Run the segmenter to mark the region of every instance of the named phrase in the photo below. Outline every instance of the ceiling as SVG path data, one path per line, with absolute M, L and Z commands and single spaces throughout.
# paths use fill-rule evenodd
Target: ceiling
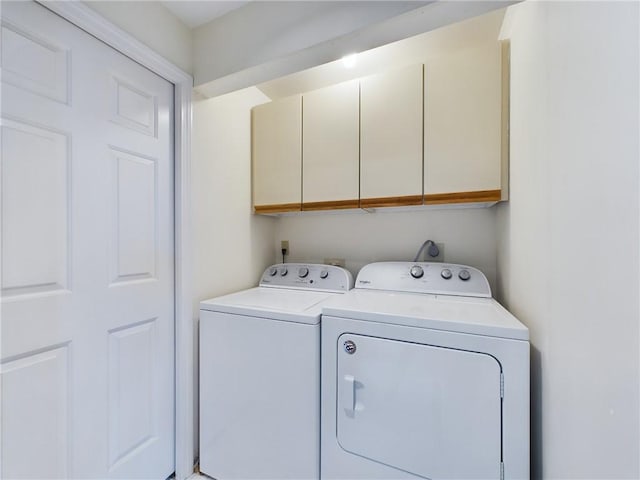
M 204 24 L 229 12 L 245 5 L 250 2 L 247 0 L 233 0 L 229 1 L 215 0 L 172 0 L 160 2 L 175 15 L 186 25 L 192 29 Z

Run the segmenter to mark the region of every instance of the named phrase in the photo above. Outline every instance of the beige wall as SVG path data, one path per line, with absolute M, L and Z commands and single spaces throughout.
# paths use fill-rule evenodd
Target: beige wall
M 146 1 L 84 1 L 86 5 L 122 29 L 189 74 L 193 74 L 192 48 L 193 50 L 192 31 L 167 9 L 158 2 Z
M 342 58 L 347 53 L 361 52 L 507 6 L 515 0 L 487 1 L 443 1 L 433 2 L 392 0 L 388 1 L 311 1 L 253 2 L 194 29 L 194 73 L 196 89 L 208 98 L 268 81 Z
M 253 215 L 251 199 L 251 174 L 250 111 L 253 106 L 264 102 L 267 98 L 257 89 L 253 87 L 212 99 L 196 101 L 194 105 L 193 122 L 192 191 L 193 198 L 194 286 L 197 299 L 202 300 L 253 286 L 265 268 L 274 261 L 273 242 L 275 218 Z
M 532 349 L 532 478 L 559 479 L 639 479 L 639 201 L 639 95 L 638 2 L 528 2 L 512 8 L 513 18 L 511 45 L 511 201 L 497 210 L 499 299 L 530 328 Z
M 335 42 L 338 38 L 376 23 L 422 6 L 426 2 L 416 1 L 333 2 L 318 1 L 266 2 L 257 1 L 244 6 L 194 29 L 194 47 L 196 61 L 195 80 L 198 85 L 276 60 L 327 41 Z
M 286 261 L 294 261 L 321 263 L 327 258 L 342 258 L 346 260 L 346 266 L 354 275 L 367 263 L 393 260 L 412 261 L 422 243 L 429 238 L 444 245 L 445 261 L 476 266 L 486 274 L 492 286 L 495 286 L 496 250 L 495 221 L 495 208 L 477 208 L 471 209 L 451 208 L 435 210 L 391 211 L 381 209 L 375 213 L 344 213 L 322 214 L 306 213 L 301 215 L 280 217 L 277 224 L 273 246 L 274 252 L 280 261 L 280 240 L 290 241 L 290 255 Z

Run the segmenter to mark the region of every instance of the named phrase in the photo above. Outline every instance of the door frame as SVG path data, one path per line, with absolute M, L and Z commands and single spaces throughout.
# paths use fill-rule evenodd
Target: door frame
M 194 394 L 194 333 L 192 271 L 191 182 L 191 142 L 193 77 L 188 74 L 81 2 L 51 2 L 43 0 L 35 1 L 168 81 L 174 85 L 174 215 L 175 311 L 174 315 L 175 339 L 175 460 L 176 480 L 184 480 L 193 474 L 195 455 Z

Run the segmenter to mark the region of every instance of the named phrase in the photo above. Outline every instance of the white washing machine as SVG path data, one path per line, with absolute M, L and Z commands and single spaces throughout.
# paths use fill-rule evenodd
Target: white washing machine
M 412 478 L 443 479 L 529 479 L 529 354 L 528 329 L 491 297 L 490 286 L 481 271 L 467 266 L 436 263 L 383 262 L 366 265 L 357 276 L 355 289 L 323 306 L 322 328 L 321 479 L 389 479 Z
M 262 276 L 258 287 L 205 301 L 200 304 L 200 466 L 202 472 L 219 480 L 240 479 L 319 479 L 320 393 L 320 320 L 322 303 L 353 288 L 353 278 L 348 271 L 336 266 L 300 264 L 279 264 L 268 268 Z

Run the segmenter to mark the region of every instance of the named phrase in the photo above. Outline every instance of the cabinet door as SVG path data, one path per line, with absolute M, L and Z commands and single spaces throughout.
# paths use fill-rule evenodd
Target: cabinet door
M 423 150 L 423 70 L 421 64 L 412 66 L 365 78 L 361 82 L 361 171 L 360 175 L 361 187 L 361 207 L 367 207 L 408 205 L 422 204 Z
M 424 183 L 425 203 L 447 203 L 497 201 L 501 198 L 502 116 L 502 49 L 498 41 L 436 58 L 425 65 L 425 119 L 424 126 L 425 154 Z
M 273 213 L 300 210 L 301 204 L 301 149 L 302 105 L 301 96 L 294 96 L 254 107 L 252 111 L 252 147 L 253 169 L 253 200 L 256 213 Z
M 357 208 L 359 195 L 359 82 L 354 80 L 313 91 L 303 96 L 303 210 L 311 210 L 345 208 Z

